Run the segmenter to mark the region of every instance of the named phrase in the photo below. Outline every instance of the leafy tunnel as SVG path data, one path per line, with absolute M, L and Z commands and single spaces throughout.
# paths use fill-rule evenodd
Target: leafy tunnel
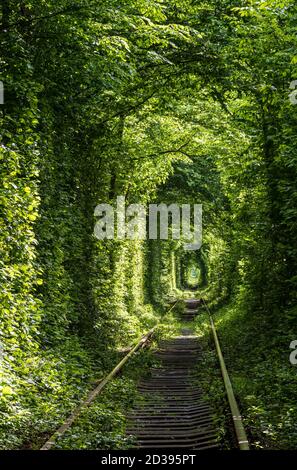
M 215 0 L 203 1 L 181 0 L 60 0 L 3 0 L 1 16 L 1 78 L 4 88 L 4 102 L 0 106 L 1 137 L 0 152 L 0 323 L 1 356 L 0 449 L 20 449 L 40 444 L 40 437 L 52 431 L 90 386 L 90 378 L 103 376 L 124 350 L 156 323 L 171 300 L 194 295 L 207 298 L 216 316 L 226 359 L 249 426 L 253 447 L 291 449 L 297 446 L 295 393 L 297 381 L 296 369 L 289 363 L 290 344 L 296 334 L 297 300 L 296 126 L 297 116 L 289 85 L 296 77 L 296 4 L 290 0 Z M 119 238 L 96 240 L 94 210 L 98 204 L 116 205 L 117 196 L 124 196 L 127 204 L 203 205 L 203 235 L 201 250 L 185 251 L 181 240 L 130 240 Z

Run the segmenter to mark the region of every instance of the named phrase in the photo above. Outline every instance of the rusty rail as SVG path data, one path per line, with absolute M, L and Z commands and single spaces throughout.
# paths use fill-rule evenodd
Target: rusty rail
M 237 402 L 234 393 L 232 385 L 226 366 L 223 355 L 221 349 L 218 337 L 212 316 L 210 311 L 204 299 L 202 299 L 203 302 L 209 315 L 210 321 L 211 326 L 216 348 L 217 353 L 219 360 L 223 379 L 228 400 L 232 416 L 234 427 L 238 445 L 240 450 L 249 450 L 249 445 L 247 437 L 242 420 Z
M 116 366 L 99 384 L 94 390 L 90 391 L 87 397 L 70 415 L 66 420 L 52 435 L 39 450 L 50 450 L 53 446 L 58 438 L 62 436 L 68 430 L 84 408 L 90 405 L 94 400 L 102 391 L 107 384 L 119 372 L 134 353 L 135 353 L 149 341 L 152 337 L 160 323 L 160 319 L 155 326 L 144 336 L 140 339 L 137 343 L 129 352 Z M 176 306 L 180 300 L 177 300 L 174 304 L 165 314 L 166 315 L 170 313 Z

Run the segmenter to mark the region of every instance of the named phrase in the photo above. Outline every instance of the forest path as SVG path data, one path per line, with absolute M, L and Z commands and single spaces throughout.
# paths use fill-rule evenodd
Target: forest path
M 190 328 L 182 328 L 180 336 L 160 341 L 159 348 L 155 354 L 160 361 L 160 366 L 152 368 L 150 378 L 142 380 L 138 387 L 141 397 L 128 417 L 128 426 L 127 433 L 136 437 L 136 447 L 145 448 L 190 448 L 200 450 L 217 448 L 219 445 L 217 440 L 218 434 L 214 426 L 211 408 L 203 397 L 203 393 L 197 384 L 197 364 L 201 356 L 201 348 L 198 337 L 194 335 Z M 191 321 L 197 312 L 198 301 L 187 300 L 182 317 L 183 321 Z

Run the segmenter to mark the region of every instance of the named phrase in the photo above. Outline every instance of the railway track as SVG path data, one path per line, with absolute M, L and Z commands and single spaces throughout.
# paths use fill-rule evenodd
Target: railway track
M 181 315 L 182 322 L 183 321 L 193 321 L 198 313 L 198 308 L 202 305 L 202 301 L 198 299 L 191 299 L 185 301 L 185 307 Z
M 155 354 L 160 361 L 160 367 L 153 368 L 149 379 L 141 381 L 138 388 L 142 397 L 128 417 L 128 434 L 134 436 L 137 448 L 188 448 L 202 450 L 218 448 L 217 432 L 213 423 L 212 411 L 209 405 L 203 398 L 203 392 L 195 383 L 195 373 L 197 364 L 201 356 L 201 349 L 198 338 L 188 329 L 183 329 L 180 336 L 173 339 L 160 341 L 158 350 Z M 192 321 L 197 313 L 198 301 L 187 301 L 182 317 L 184 321 Z
M 194 335 L 190 328 L 184 328 L 178 337 L 160 341 L 158 349 L 155 354 L 161 365 L 152 368 L 150 378 L 141 380 L 138 386 L 141 398 L 136 402 L 134 407 L 127 417 L 127 435 L 134 436 L 135 448 L 184 448 L 200 450 L 215 449 L 220 448 L 218 433 L 213 421 L 213 411 L 210 405 L 203 396 L 203 392 L 197 384 L 197 368 L 202 352 L 198 337 Z M 181 319 L 184 323 L 193 321 L 198 312 L 199 307 L 203 306 L 209 314 L 210 322 L 223 379 L 233 421 L 236 438 L 240 450 L 248 450 L 249 446 L 220 346 L 219 341 L 211 314 L 204 300 L 192 299 L 185 301 L 185 307 L 181 315 Z M 135 344 L 129 352 L 72 413 L 54 434 L 46 442 L 40 450 L 50 450 L 61 436 L 71 427 L 83 408 L 89 406 L 105 387 L 121 370 L 130 357 L 143 347 L 148 344 L 155 332 L 158 324 Z M 174 309 L 178 302 L 177 300 L 167 313 Z

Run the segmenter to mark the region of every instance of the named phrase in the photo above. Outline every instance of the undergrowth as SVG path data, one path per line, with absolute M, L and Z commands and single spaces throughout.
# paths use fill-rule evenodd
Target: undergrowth
M 292 450 L 297 447 L 297 432 L 296 428 L 297 412 L 296 399 L 297 373 L 296 368 L 290 364 L 289 358 L 290 352 L 289 346 L 294 337 L 294 330 L 289 320 L 291 312 L 283 312 L 282 328 L 277 329 L 270 318 L 259 311 L 250 312 L 243 303 L 234 303 L 214 311 L 214 319 L 226 364 L 244 421 L 250 443 L 252 449 Z M 222 424 L 222 431 L 224 426 L 223 412 L 228 410 L 222 387 L 222 381 L 218 372 L 219 368 L 207 317 L 204 315 L 197 319 L 197 329 L 211 347 L 205 348 L 203 374 L 203 383 L 211 400 L 217 404 L 219 420 Z
M 127 425 L 127 414 L 132 407 L 136 400 L 141 400 L 141 397 L 137 390 L 137 383 L 140 377 L 144 377 L 148 374 L 151 367 L 157 362 L 153 356 L 153 350 L 144 349 L 135 354 L 123 369 L 121 375 L 112 380 L 97 397 L 91 405 L 83 410 L 73 425 L 56 443 L 55 449 L 82 450 L 94 450 L 98 449 L 103 450 L 108 450 L 127 449 L 133 446 L 134 440 L 133 436 L 128 434 Z

